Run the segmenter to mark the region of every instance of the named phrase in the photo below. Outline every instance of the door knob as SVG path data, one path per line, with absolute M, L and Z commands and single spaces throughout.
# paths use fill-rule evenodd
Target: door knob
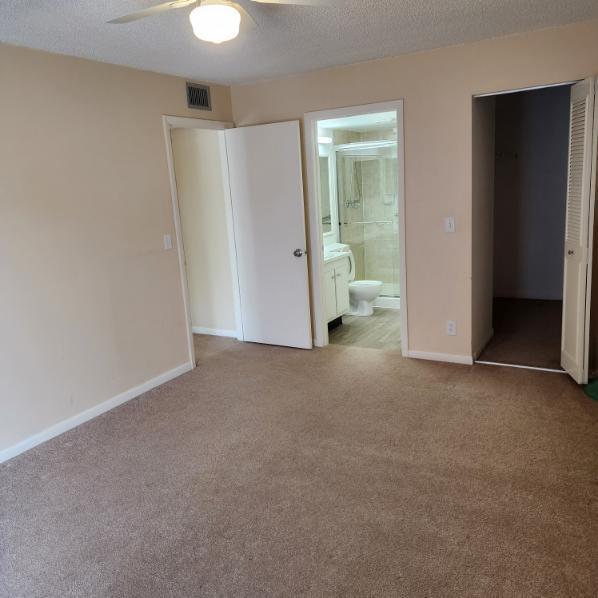
M 307 255 L 307 251 L 305 251 L 299 248 L 298 248 L 293 251 L 293 255 L 298 258 L 304 256 L 302 255 Z
M 570 249 L 570 250 L 567 251 L 567 254 L 570 255 L 574 255 L 575 253 L 575 251 Z

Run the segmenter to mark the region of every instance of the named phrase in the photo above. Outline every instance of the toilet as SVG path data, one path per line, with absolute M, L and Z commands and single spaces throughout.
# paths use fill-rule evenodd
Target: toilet
M 371 316 L 373 313 L 373 304 L 376 298 L 380 295 L 382 288 L 382 282 L 375 280 L 355 280 L 355 261 L 353 253 L 349 250 L 350 269 L 349 280 L 350 315 L 363 316 Z

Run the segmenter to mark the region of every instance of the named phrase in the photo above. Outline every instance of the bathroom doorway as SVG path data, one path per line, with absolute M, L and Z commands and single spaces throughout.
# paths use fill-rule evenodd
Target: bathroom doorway
M 405 283 L 403 151 L 402 101 L 388 103 L 314 113 L 305 116 L 308 168 L 310 219 L 311 230 L 317 232 L 312 237 L 312 279 L 315 341 L 316 345 L 338 344 L 407 352 Z

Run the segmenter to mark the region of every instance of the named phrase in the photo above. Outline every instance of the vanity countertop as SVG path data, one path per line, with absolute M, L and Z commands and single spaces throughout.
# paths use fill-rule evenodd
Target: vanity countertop
M 348 259 L 349 255 L 345 252 L 331 252 L 327 254 L 324 254 L 324 264 L 328 264 L 332 262 L 344 259 Z

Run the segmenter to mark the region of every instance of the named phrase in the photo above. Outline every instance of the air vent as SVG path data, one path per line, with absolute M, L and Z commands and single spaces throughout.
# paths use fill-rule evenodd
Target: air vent
M 187 102 L 189 108 L 205 110 L 211 110 L 210 88 L 207 86 L 199 84 L 186 82 Z

